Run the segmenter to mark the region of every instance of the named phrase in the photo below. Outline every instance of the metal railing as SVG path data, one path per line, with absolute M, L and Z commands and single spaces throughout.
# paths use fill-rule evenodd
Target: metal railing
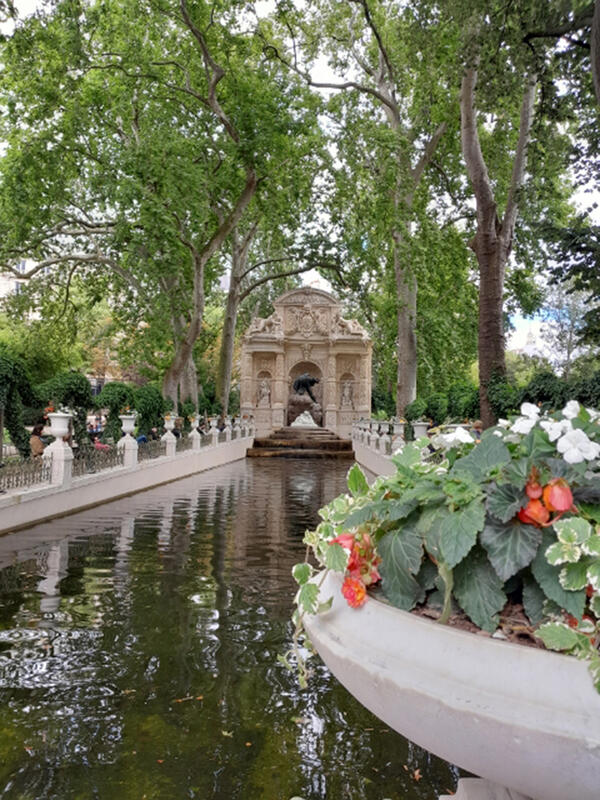
M 50 482 L 51 476 L 51 461 L 38 458 L 22 460 L 12 460 L 5 463 L 0 467 L 0 492 L 4 493 L 17 489 L 25 489 L 33 486 Z
M 124 450 L 111 445 L 109 450 L 94 449 L 84 454 L 80 454 L 73 460 L 72 477 L 80 477 L 84 475 L 123 466 L 124 454 Z
M 157 440 L 150 440 L 146 442 L 140 442 L 138 445 L 138 461 L 148 460 L 160 457 L 165 455 L 165 446 L 160 439 Z

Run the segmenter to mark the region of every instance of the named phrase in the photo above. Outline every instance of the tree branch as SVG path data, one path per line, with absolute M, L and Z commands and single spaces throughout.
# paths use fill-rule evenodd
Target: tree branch
M 460 104 L 461 108 L 461 132 L 462 148 L 467 170 L 477 202 L 477 217 L 483 233 L 488 224 L 492 222 L 497 226 L 498 222 L 495 199 L 493 193 L 487 169 L 480 146 L 474 102 L 475 87 L 477 82 L 477 69 L 473 67 L 468 67 L 465 72 L 462 80 Z
M 507 241 L 511 241 L 517 214 L 518 195 L 523 183 L 524 179 L 529 141 L 534 112 L 534 107 L 537 77 L 533 75 L 528 77 L 521 108 L 519 134 L 517 146 L 505 211 L 502 223 L 503 234 Z

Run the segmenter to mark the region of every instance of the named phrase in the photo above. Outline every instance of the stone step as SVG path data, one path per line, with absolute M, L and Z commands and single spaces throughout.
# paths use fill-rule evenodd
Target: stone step
M 264 438 L 254 439 L 253 448 L 285 448 L 314 449 L 317 444 L 319 448 L 330 450 L 352 450 L 352 442 L 348 440 L 326 438 L 320 439 L 284 439 L 267 437 L 269 438 Z
M 247 450 L 246 455 L 251 458 L 264 457 L 299 458 L 330 458 L 344 460 L 354 460 L 354 454 L 353 450 L 334 450 L 311 448 L 270 448 L 264 447 L 256 448 L 252 447 Z

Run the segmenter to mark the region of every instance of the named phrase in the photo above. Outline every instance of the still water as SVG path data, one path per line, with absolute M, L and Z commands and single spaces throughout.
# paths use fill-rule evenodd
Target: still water
M 302 691 L 276 657 L 287 649 L 291 633 L 292 565 L 304 558 L 303 533 L 318 522 L 317 510 L 344 489 L 348 465 L 325 461 L 260 459 L 243 461 L 81 513 L 0 538 L 0 797 L 21 800 L 184 800 L 288 800 L 296 796 L 311 800 L 431 800 L 456 788 L 457 770 L 406 741 L 358 705 L 317 659 L 309 689 Z

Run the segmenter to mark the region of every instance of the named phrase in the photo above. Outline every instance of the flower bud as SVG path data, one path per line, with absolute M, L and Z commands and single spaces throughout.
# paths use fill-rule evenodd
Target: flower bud
M 568 484 L 563 478 L 555 478 L 546 485 L 543 490 L 543 501 L 546 507 L 550 511 L 562 512 L 567 511 L 573 506 L 573 496 Z

